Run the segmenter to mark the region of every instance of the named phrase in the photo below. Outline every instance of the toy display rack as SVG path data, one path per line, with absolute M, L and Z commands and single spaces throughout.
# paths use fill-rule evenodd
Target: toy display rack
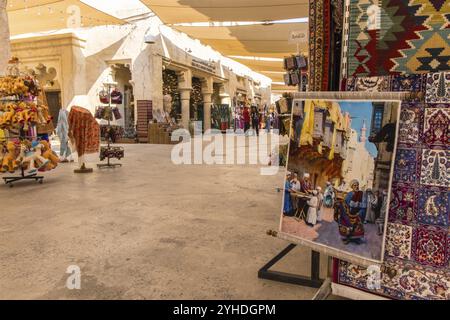
M 13 187 L 13 183 L 23 180 L 34 180 L 41 184 L 43 183 L 44 177 L 42 176 L 38 176 L 37 173 L 30 174 L 26 175 L 24 170 L 22 166 L 21 169 L 21 175 L 19 176 L 15 176 L 3 177 L 3 181 L 4 180 L 6 185 L 10 185 L 9 186 L 11 189 Z
M 23 166 L 20 166 L 20 175 L 16 176 L 10 176 L 2 177 L 5 183 L 5 185 L 9 186 L 11 189 L 14 185 L 14 183 L 19 181 L 26 180 L 34 180 L 40 184 L 43 184 L 44 177 L 42 176 L 38 176 L 38 172 L 37 172 L 30 174 L 26 174 L 24 169 Z M 27 138 L 31 138 L 24 135 L 22 129 L 19 130 L 19 135 L 14 137 L 8 136 L 7 135 L 6 140 L 18 139 L 22 141 L 23 140 Z
M 97 164 L 98 169 L 107 169 L 111 168 L 122 167 L 122 164 L 118 163 L 111 163 L 110 159 L 112 158 L 108 152 L 106 159 L 107 159 L 107 163 Z M 111 91 L 112 87 L 116 85 L 116 83 L 110 82 L 106 82 L 108 83 L 104 83 L 104 85 L 108 93 L 108 107 L 110 111 L 112 108 L 112 102 Z M 111 148 L 111 138 L 109 134 L 108 133 L 106 137 L 107 141 L 107 149 L 110 150 Z M 109 116 L 107 122 L 108 132 L 111 128 L 111 121 Z

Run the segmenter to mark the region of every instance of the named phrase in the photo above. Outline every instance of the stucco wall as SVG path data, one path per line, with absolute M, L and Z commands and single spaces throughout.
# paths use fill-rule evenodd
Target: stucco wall
M 68 31 L 57 35 L 22 38 L 13 40 L 13 51 L 21 60 L 25 64 L 59 62 L 58 75 L 61 80 L 63 106 L 68 107 L 75 104 L 88 108 L 93 112 L 98 104 L 98 94 L 111 72 L 111 65 L 118 63 L 129 66 L 132 76 L 132 82 L 135 100 L 152 100 L 154 108 L 163 108 L 162 76 L 163 59 L 171 61 L 177 66 L 177 71 L 190 70 L 191 75 L 212 79 L 217 82 L 222 82 L 224 86 L 224 93 L 234 96 L 238 85 L 235 74 L 219 60 L 223 58 L 211 48 L 201 45 L 199 41 L 194 40 L 163 25 L 157 17 L 151 17 L 146 19 L 135 21 L 128 25 L 122 26 L 104 26 L 83 30 Z M 216 61 L 216 69 L 214 74 L 204 72 L 192 67 L 192 58 Z M 261 94 L 263 103 L 270 103 L 270 87 L 257 89 L 247 80 L 244 87 L 248 92 L 248 96 L 253 98 L 256 93 Z M 144 39 L 146 34 L 152 34 L 155 38 L 155 44 L 145 44 Z M 241 76 L 249 76 L 251 71 L 242 66 L 234 65 L 240 68 Z M 242 74 L 245 70 L 249 74 Z

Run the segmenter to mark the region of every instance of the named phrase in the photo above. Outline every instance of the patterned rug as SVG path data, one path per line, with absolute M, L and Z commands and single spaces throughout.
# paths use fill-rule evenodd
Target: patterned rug
M 327 90 L 329 85 L 330 59 L 332 44 L 330 43 L 331 27 L 331 0 L 310 0 L 310 11 L 309 16 L 311 23 L 309 24 L 310 32 L 309 60 L 309 91 L 316 91 Z
M 349 12 L 350 16 L 350 24 L 348 32 L 348 46 L 345 50 L 348 62 L 346 73 L 349 77 L 357 77 L 377 76 L 397 74 L 413 74 L 446 71 L 450 69 L 450 0 L 350 0 Z
M 450 152 L 449 147 L 450 105 L 448 78 L 448 71 L 421 75 L 396 76 L 388 77 L 390 81 L 389 85 L 385 85 L 386 77 L 374 77 L 362 79 L 352 79 L 347 81 L 347 89 L 351 91 L 363 90 L 424 92 L 422 101 L 407 101 L 402 104 L 400 128 L 395 166 L 385 250 L 385 261 L 381 281 L 381 289 L 368 290 L 368 269 L 343 261 L 336 261 L 335 280 L 339 283 L 395 299 L 450 299 Z

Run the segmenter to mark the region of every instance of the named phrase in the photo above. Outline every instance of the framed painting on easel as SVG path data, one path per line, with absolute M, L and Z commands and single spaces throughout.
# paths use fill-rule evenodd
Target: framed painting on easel
M 381 96 L 371 99 L 355 95 L 347 99 L 320 98 L 319 93 L 317 99 L 297 99 L 294 104 L 291 125 L 289 152 L 280 224 L 278 236 L 294 243 L 309 247 L 316 251 L 362 265 L 381 264 L 383 260 L 392 180 L 396 151 L 401 100 Z

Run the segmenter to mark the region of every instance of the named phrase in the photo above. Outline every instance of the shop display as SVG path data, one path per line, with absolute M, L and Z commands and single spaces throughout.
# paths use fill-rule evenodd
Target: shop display
M 95 113 L 95 117 L 96 119 L 110 121 L 123 119 L 119 109 L 116 107 L 103 106 L 99 106 L 98 108 L 97 106 Z
M 124 149 L 119 147 L 112 147 L 111 144 L 116 142 L 116 133 L 115 129 L 111 126 L 111 122 L 113 115 L 116 120 L 121 119 L 121 115 L 117 106 L 112 107 L 112 104 L 122 104 L 122 94 L 116 89 L 112 89 L 113 83 L 104 83 L 105 88 L 102 90 L 103 94 L 106 92 L 107 98 L 106 106 L 99 107 L 96 112 L 96 117 L 98 116 L 102 118 L 107 120 L 108 122 L 105 131 L 105 138 L 107 142 L 107 146 L 102 146 L 100 153 L 100 161 L 107 159 L 107 164 L 99 164 L 96 166 L 100 169 L 105 168 L 110 168 L 121 167 L 123 164 L 114 164 L 109 161 L 114 158 L 119 160 L 124 157 Z
M 339 84 L 342 48 L 342 39 L 344 15 L 344 1 L 338 0 L 309 0 L 310 8 L 309 22 L 310 38 L 309 52 L 308 59 L 309 75 L 308 79 L 309 83 L 308 87 L 309 91 L 335 91 L 339 90 Z
M 303 110 L 293 110 L 292 132 L 288 163 L 288 171 L 290 175 L 286 180 L 284 204 L 280 231 L 319 251 L 323 251 L 334 256 L 345 257 L 351 261 L 355 256 L 368 264 L 383 262 L 384 227 L 388 217 L 391 179 L 394 167 L 395 151 L 386 146 L 395 145 L 399 111 L 399 102 L 373 102 L 369 101 L 349 102 L 339 102 L 320 100 L 310 100 L 300 103 L 296 100 L 295 106 Z M 394 129 L 392 133 L 387 132 L 392 125 Z
M 374 1 L 350 0 L 349 12 L 348 53 L 346 59 L 348 61 L 346 73 L 348 77 L 356 76 L 361 77 L 379 76 L 404 73 L 409 74 L 449 71 L 450 51 L 448 36 L 448 20 L 449 6 L 447 1 Z
M 177 125 L 174 118 L 171 118 L 168 112 L 163 110 L 158 109 L 153 112 L 154 122 L 149 124 L 148 131 L 148 143 L 155 144 L 172 144 L 171 137 L 172 132 L 176 130 L 182 128 L 178 125 Z
M 199 121 L 203 122 L 203 110 L 204 104 L 203 100 L 202 85 L 201 79 L 197 78 L 193 77 L 195 78 L 192 78 L 192 88 L 190 98 L 190 116 L 192 121 Z
M 111 103 L 116 105 L 124 103 L 123 102 L 123 96 L 121 92 L 116 89 L 113 89 L 111 92 Z
M 105 159 L 109 159 L 114 158 L 119 160 L 123 158 L 124 156 L 124 151 L 123 147 L 106 147 L 102 146 L 100 152 L 100 161 L 104 161 Z
M 108 141 L 106 140 L 110 139 L 113 143 L 115 143 L 124 137 L 125 133 L 125 129 L 121 126 L 109 125 L 111 126 L 105 125 L 100 125 L 101 135 L 102 140 Z
M 164 102 L 165 104 L 164 109 L 169 112 L 171 117 L 176 119 L 177 121 L 181 119 L 181 99 L 179 91 L 179 81 L 177 73 L 175 71 L 167 69 L 163 69 L 163 88 Z M 170 100 L 167 98 L 170 97 Z
M 70 109 L 69 118 L 69 139 L 75 146 L 75 148 L 78 154 L 78 160 L 80 165 L 80 169 L 74 171 L 77 173 L 88 173 L 93 171 L 91 169 L 86 168 L 84 155 L 98 152 L 100 144 L 100 128 L 97 122 L 89 110 L 78 106 L 74 106 Z
M 303 81 L 307 81 L 306 75 L 308 70 L 307 65 L 307 58 L 302 55 L 297 55 L 295 56 L 288 57 L 284 59 L 284 67 L 287 72 L 284 76 L 284 81 L 287 86 L 299 86 L 300 91 L 306 91 L 307 83 Z
M 367 289 L 367 268 L 340 260 L 335 261 L 335 282 L 395 299 L 425 299 L 446 300 L 450 299 L 450 282 L 448 244 L 445 240 L 450 223 L 448 217 L 450 210 L 448 169 L 449 165 L 448 138 L 444 138 L 450 122 L 450 117 L 448 113 L 449 103 L 426 103 L 426 97 L 437 97 L 440 80 L 446 73 L 439 73 L 393 76 L 388 77 L 391 90 L 418 92 L 418 98 L 402 103 L 399 134 L 389 215 L 384 268 L 395 272 L 391 277 L 383 276 L 380 289 Z M 436 81 L 426 86 L 427 79 L 438 79 Z M 386 85 L 376 89 L 380 92 L 386 91 Z M 358 79 L 353 79 L 348 83 L 356 83 Z M 355 90 L 355 86 L 349 86 L 348 90 Z M 421 284 L 416 286 L 408 285 L 412 283 Z
M 49 171 L 57 167 L 59 160 L 52 150 L 49 143 L 44 140 L 38 140 L 38 136 L 37 127 L 44 127 L 48 125 L 52 119 L 49 113 L 48 107 L 42 104 L 38 103 L 38 97 L 41 92 L 37 82 L 31 75 L 21 75 L 18 71 L 18 59 L 13 59 L 10 63 L 9 71 L 15 75 L 9 75 L 5 77 L 0 77 L 0 127 L 4 136 L 0 144 L 0 173 L 7 173 L 12 174 L 19 171 L 21 175 L 3 177 L 4 181 L 12 187 L 14 182 L 22 180 L 33 180 L 43 183 L 43 176 L 37 176 L 38 171 Z
M 230 127 L 231 123 L 231 111 L 229 105 L 225 104 L 221 104 L 223 105 L 213 105 L 211 109 L 212 128 L 217 129 L 222 131 L 226 131 Z

